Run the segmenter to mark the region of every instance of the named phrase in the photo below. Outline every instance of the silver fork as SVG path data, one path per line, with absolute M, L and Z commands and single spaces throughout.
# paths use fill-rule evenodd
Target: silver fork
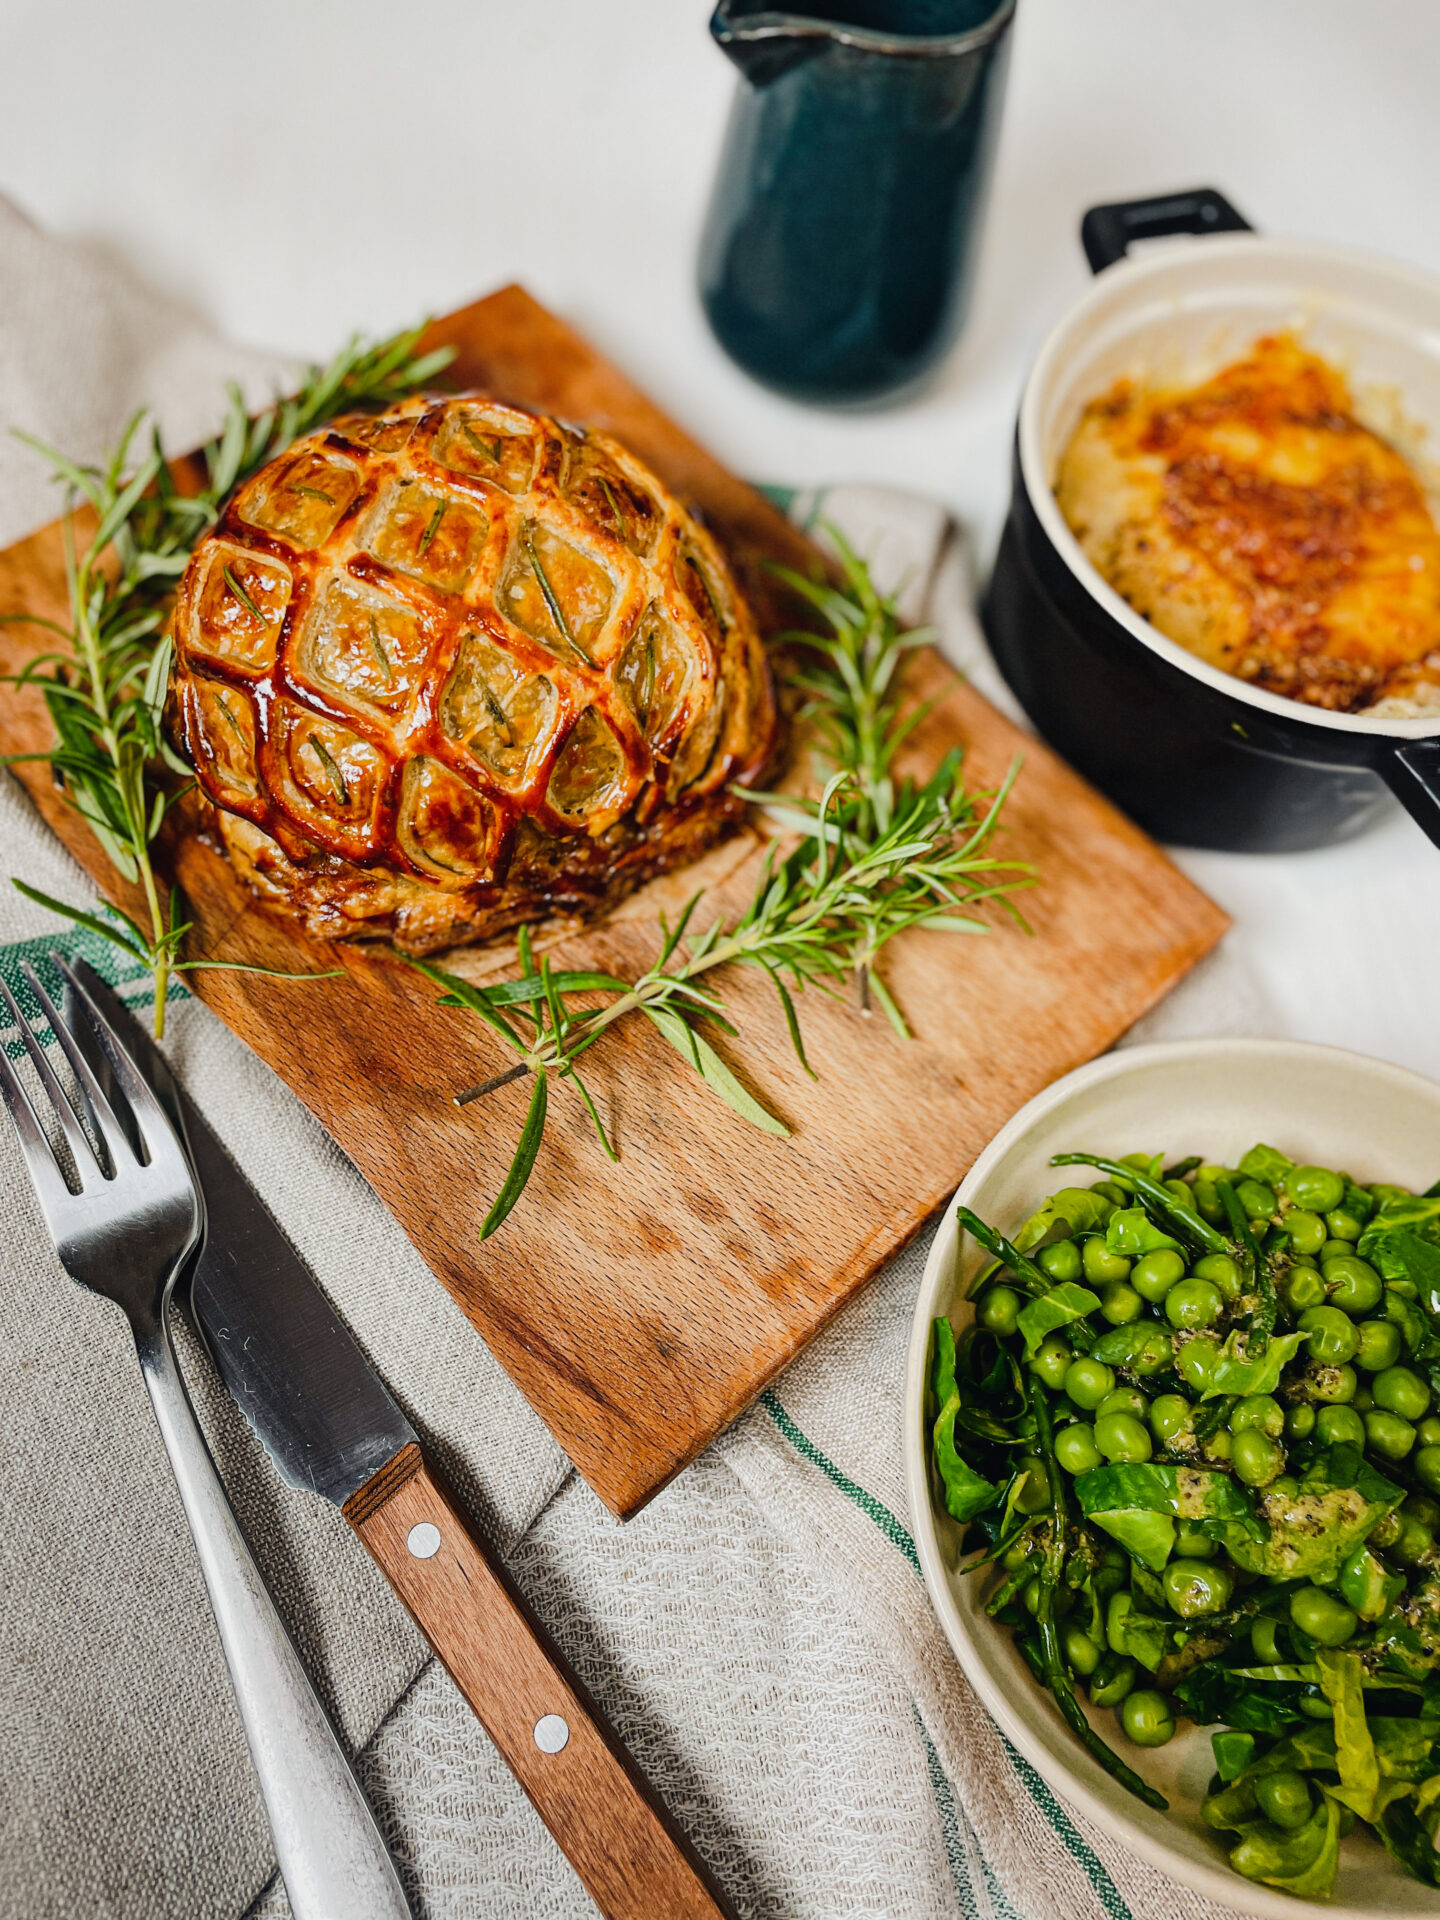
M 21 969 L 73 1072 L 79 1096 L 73 1104 L 3 979 L 0 996 L 38 1077 L 78 1175 L 79 1192 L 72 1190 L 20 1078 L 0 1045 L 0 1096 L 9 1112 L 59 1258 L 73 1279 L 122 1308 L 132 1328 L 144 1380 L 195 1540 L 295 1920 L 410 1920 L 410 1911 L 385 1842 L 252 1558 L 195 1418 L 166 1327 L 175 1280 L 204 1237 L 204 1207 L 184 1147 L 147 1083 L 73 971 L 52 954 L 74 997 L 70 1004 L 93 1031 L 130 1113 L 141 1150 L 138 1154 L 68 1027 L 32 968 Z

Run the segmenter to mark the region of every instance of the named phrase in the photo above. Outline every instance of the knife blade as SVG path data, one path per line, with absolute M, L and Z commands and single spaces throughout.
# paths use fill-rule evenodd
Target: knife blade
M 191 1305 L 223 1381 L 287 1483 L 337 1505 L 419 1627 L 572 1864 L 606 1920 L 735 1920 L 734 1910 L 605 1721 L 502 1565 L 471 1529 L 420 1446 L 419 1438 L 284 1232 L 134 1016 L 96 971 L 82 960 L 76 971 L 179 1124 L 204 1194 L 210 1229 L 192 1278 Z

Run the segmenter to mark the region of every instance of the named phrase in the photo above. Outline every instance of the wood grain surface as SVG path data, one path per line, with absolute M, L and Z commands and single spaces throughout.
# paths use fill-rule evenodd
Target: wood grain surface
M 733 1911 L 498 1562 L 480 1546 L 416 1446 L 406 1447 L 347 1502 L 344 1513 L 454 1680 L 607 1920 L 737 1920 Z M 563 1744 L 548 1752 L 536 1737 L 542 1721 L 550 1721 L 545 1746 L 556 1745 L 555 1719 L 564 1723 Z M 435 1535 L 413 1539 L 413 1529 L 433 1527 Z
M 928 651 L 914 656 L 909 690 L 937 702 L 912 742 L 919 765 L 961 741 L 974 785 L 996 785 L 1017 753 L 1025 760 L 995 851 L 1036 864 L 1042 883 L 1024 899 L 1031 937 L 1001 924 L 986 938 L 914 932 L 891 948 L 885 975 L 916 1036 L 905 1044 L 883 1022 L 813 993 L 799 1003 L 815 1081 L 798 1071 L 769 983 L 745 970 L 723 980 L 744 1038 L 721 1044 L 736 1070 L 795 1130 L 788 1142 L 760 1135 L 716 1100 L 645 1022 L 624 1022 L 587 1057 L 587 1075 L 622 1157 L 614 1167 L 602 1157 L 577 1097 L 556 1088 L 544 1147 L 526 1196 L 501 1233 L 482 1245 L 476 1230 L 504 1176 L 530 1092 L 524 1080 L 457 1111 L 452 1094 L 511 1063 L 498 1040 L 467 1015 L 435 1009 L 432 989 L 412 972 L 372 954 L 339 950 L 344 978 L 296 985 L 212 970 L 189 976 L 197 992 L 300 1095 L 364 1173 L 598 1494 L 620 1515 L 634 1512 L 728 1423 L 927 1218 L 1006 1119 L 1041 1087 L 1109 1046 L 1221 937 L 1227 920 L 1144 836 L 1041 745 L 1018 732 Z M 512 286 L 435 325 L 432 338 L 457 346 L 456 382 L 615 432 L 706 517 L 751 591 L 763 623 L 775 616 L 763 558 L 813 559 L 805 540 L 762 499 L 699 448 L 573 331 Z M 335 966 L 338 958 L 254 902 L 222 859 L 182 823 L 170 861 L 197 925 L 192 951 L 283 968 Z M 0 611 L 64 612 L 60 528 L 49 527 L 0 556 Z M 551 948 L 556 965 L 632 973 L 652 962 L 659 930 L 642 916 L 577 933 Z M 88 832 L 57 794 L 45 765 L 17 768 L 43 814 L 109 896 L 133 908 Z M 0 689 L 0 753 L 48 745 L 51 728 L 37 694 Z M 0 667 L 10 671 L 49 641 L 32 627 L 0 626 Z M 754 866 L 745 861 L 713 893 L 717 912 L 747 896 Z

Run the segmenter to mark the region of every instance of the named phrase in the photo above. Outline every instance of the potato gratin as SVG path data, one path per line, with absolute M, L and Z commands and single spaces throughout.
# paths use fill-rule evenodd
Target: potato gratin
M 1397 449 L 1358 421 L 1347 382 L 1338 371 L 1286 334 L 1260 339 L 1250 354 L 1190 390 L 1148 391 L 1124 380 L 1088 406 L 1060 464 L 1056 499 L 1087 556 L 1109 583 L 1155 628 L 1213 665 L 1268 691 L 1337 712 L 1400 714 L 1440 710 L 1440 540 L 1421 479 Z

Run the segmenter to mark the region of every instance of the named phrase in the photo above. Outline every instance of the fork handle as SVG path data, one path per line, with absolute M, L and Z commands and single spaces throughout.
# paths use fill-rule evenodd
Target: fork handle
M 136 1333 L 142 1371 L 195 1543 L 269 1820 L 294 1920 L 411 1920 L 411 1911 L 377 1824 L 243 1538 L 191 1405 L 168 1335 L 161 1327 Z

